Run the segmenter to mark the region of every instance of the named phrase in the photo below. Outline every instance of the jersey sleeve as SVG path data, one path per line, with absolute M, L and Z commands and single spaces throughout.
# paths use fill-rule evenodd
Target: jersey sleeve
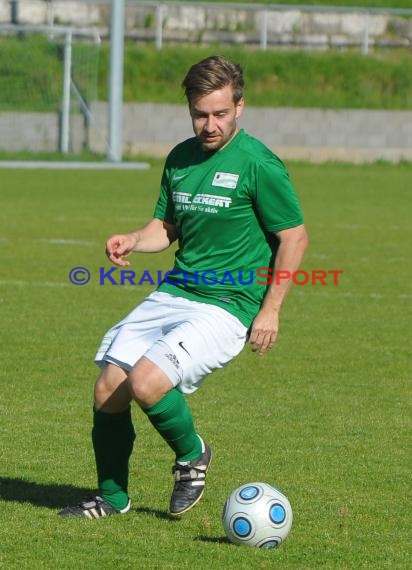
M 174 207 L 172 196 L 169 183 L 170 177 L 169 171 L 166 164 L 164 169 L 161 181 L 159 198 L 156 204 L 153 217 L 161 220 L 167 223 L 171 224 L 175 224 Z
M 269 232 L 279 231 L 297 226 L 303 223 L 303 216 L 296 192 L 290 180 L 288 172 L 282 162 L 275 156 L 269 160 L 262 161 L 257 167 L 255 201 L 255 205 L 261 221 L 265 230 Z

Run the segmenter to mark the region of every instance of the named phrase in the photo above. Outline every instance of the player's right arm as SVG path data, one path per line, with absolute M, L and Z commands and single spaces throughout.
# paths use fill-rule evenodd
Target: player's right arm
M 142 228 L 128 234 L 115 235 L 108 239 L 106 243 L 106 254 L 110 261 L 115 264 L 121 266 L 129 266 L 130 262 L 124 258 L 134 252 L 149 253 L 160 252 L 169 247 L 177 238 L 177 232 L 175 226 L 159 219 L 154 218 Z

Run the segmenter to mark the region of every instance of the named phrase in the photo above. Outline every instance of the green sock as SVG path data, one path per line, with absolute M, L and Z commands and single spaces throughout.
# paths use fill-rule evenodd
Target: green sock
M 112 506 L 121 511 L 127 504 L 129 499 L 127 494 L 129 470 L 129 459 L 132 452 L 135 435 L 131 417 L 131 407 L 120 413 L 111 414 L 100 411 L 94 409 L 94 417 L 92 433 L 92 439 L 96 463 L 99 492 L 100 496 Z
M 195 430 L 193 420 L 189 409 L 182 393 L 175 388 L 170 391 L 158 402 L 149 408 L 143 409 L 152 424 L 155 428 L 176 454 L 176 461 L 190 461 L 199 457 L 202 451 L 201 442 Z

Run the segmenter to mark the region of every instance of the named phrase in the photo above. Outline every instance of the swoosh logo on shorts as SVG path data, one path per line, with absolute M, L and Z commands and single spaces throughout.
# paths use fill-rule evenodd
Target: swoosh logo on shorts
M 189 357 L 191 356 L 187 349 L 185 347 L 183 343 L 183 341 L 181 341 L 177 344 L 189 355 Z

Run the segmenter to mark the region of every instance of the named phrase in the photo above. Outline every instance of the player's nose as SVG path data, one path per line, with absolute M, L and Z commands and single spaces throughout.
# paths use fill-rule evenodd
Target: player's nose
M 205 125 L 204 130 L 209 133 L 213 132 L 216 128 L 216 123 L 215 116 L 214 118 L 213 115 L 207 118 Z

